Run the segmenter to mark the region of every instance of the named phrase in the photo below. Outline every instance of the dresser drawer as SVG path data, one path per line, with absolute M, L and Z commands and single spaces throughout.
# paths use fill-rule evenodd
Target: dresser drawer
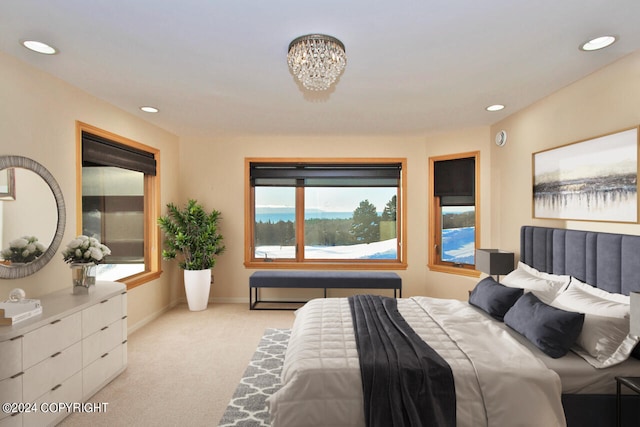
M 118 373 L 123 367 L 123 351 L 124 346 L 120 345 L 103 355 L 88 366 L 83 369 L 83 395 L 86 400 L 99 389 L 105 385 L 105 382 Z
M 109 325 L 123 317 L 123 299 L 124 295 L 120 294 L 109 299 L 104 300 L 82 311 L 82 338 L 87 337 L 98 331 L 105 326 Z
M 80 342 L 77 343 L 48 358 L 36 365 L 26 370 L 23 376 L 23 402 L 33 402 L 41 396 L 54 388 L 82 369 L 82 346 Z
M 23 340 L 23 371 L 45 359 L 77 342 L 81 340 L 81 313 L 78 312 L 69 316 L 54 321 L 47 325 L 37 329 L 24 335 Z
M 121 294 L 122 306 L 122 315 L 125 316 L 127 315 L 127 293 L 125 292 Z
M 87 337 L 82 341 L 83 353 L 83 368 L 92 362 L 99 358 L 104 354 L 107 353 L 115 347 L 122 344 L 123 319 L 121 319 L 103 328 L 91 335 Z
M 22 401 L 22 375 L 17 375 L 17 376 L 0 381 L 0 403 L 17 403 Z M 5 413 L 4 411 L 0 411 L 0 420 L 11 415 L 10 413 Z
M 122 322 L 122 332 L 123 354 L 123 365 L 127 367 L 128 361 L 128 350 L 127 346 L 128 338 L 128 325 L 127 318 L 125 317 Z
M 36 405 L 38 412 L 24 414 L 23 426 L 32 426 L 37 427 L 54 425 L 69 414 L 66 409 L 61 409 L 60 403 L 78 403 L 82 402 L 82 373 L 78 372 L 53 390 L 48 391 L 47 393 L 36 400 Z
M 10 377 L 22 371 L 22 337 L 13 338 L 15 339 L 0 342 L 0 362 L 0 380 Z

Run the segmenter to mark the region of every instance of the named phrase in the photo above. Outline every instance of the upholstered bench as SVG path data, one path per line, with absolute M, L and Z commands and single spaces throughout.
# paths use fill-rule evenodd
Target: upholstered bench
M 324 289 L 324 295 L 326 299 L 328 289 L 388 289 L 394 291 L 394 297 L 402 297 L 402 282 L 400 276 L 392 272 L 348 271 L 281 271 L 270 270 L 254 272 L 250 277 L 249 283 L 250 301 L 250 309 L 256 309 L 257 304 L 263 302 L 259 298 L 259 288 L 311 288 Z M 303 303 L 306 301 L 276 301 L 280 303 Z

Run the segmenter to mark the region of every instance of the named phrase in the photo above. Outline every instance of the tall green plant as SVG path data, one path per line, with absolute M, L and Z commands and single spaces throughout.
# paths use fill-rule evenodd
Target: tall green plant
M 183 258 L 178 264 L 183 270 L 201 270 L 213 268 L 216 261 L 216 256 L 224 253 L 223 236 L 216 231 L 221 214 L 218 210 L 214 210 L 210 213 L 205 212 L 204 208 L 194 200 L 190 200 L 182 210 L 172 203 L 167 204 L 168 214 L 157 219 L 161 229 L 165 234 L 165 248 L 161 253 L 165 260 L 175 259 L 181 253 Z

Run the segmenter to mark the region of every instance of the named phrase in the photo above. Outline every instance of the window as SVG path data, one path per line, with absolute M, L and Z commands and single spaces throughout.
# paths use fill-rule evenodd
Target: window
M 475 250 L 479 241 L 478 172 L 479 152 L 468 153 L 430 158 L 430 166 L 431 176 L 429 188 L 432 202 L 429 213 L 430 234 L 429 266 L 431 270 L 467 275 L 477 275 L 475 268 Z
M 157 166 L 159 151 L 155 149 L 82 123 L 77 123 L 79 201 L 78 233 L 97 238 L 111 249 L 111 255 L 98 267 L 97 280 L 123 281 L 131 288 L 158 277 L 159 268 L 158 234 L 156 223 L 159 209 L 158 188 L 159 180 Z
M 404 159 L 364 160 L 359 159 L 321 160 L 246 159 L 245 266 L 265 268 L 277 267 L 314 268 L 324 267 L 341 268 L 405 268 L 404 221 L 404 187 L 406 168 Z

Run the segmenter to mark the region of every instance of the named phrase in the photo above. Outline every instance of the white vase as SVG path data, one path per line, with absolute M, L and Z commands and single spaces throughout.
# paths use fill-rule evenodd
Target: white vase
M 205 310 L 207 307 L 211 284 L 211 269 L 207 269 L 205 270 L 184 270 L 184 279 L 185 289 L 188 306 L 190 311 L 198 311 Z

